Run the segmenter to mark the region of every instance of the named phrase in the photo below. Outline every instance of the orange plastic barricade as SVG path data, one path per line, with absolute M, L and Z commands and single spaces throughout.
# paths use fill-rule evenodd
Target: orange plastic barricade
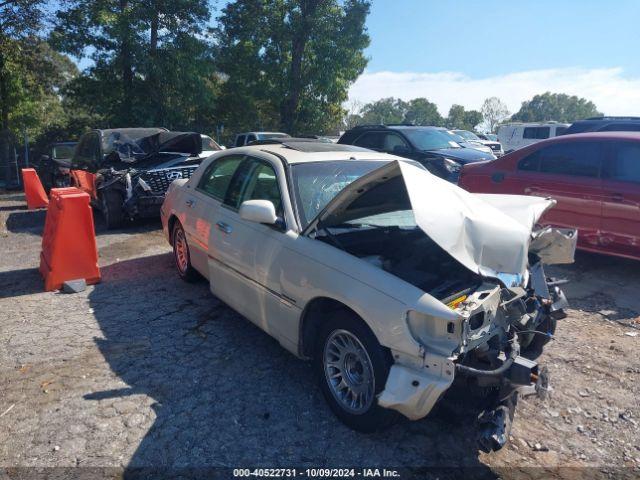
M 95 185 L 95 174 L 82 170 L 70 170 L 70 174 L 73 180 L 73 184 L 90 195 L 92 199 L 97 199 L 97 195 Z
M 31 168 L 23 168 L 22 171 L 23 184 L 28 208 L 30 210 L 47 207 L 49 201 L 35 169 Z
M 44 279 L 46 291 L 60 289 L 63 283 L 70 280 L 84 279 L 88 285 L 100 282 L 100 274 L 92 211 L 89 203 L 90 199 L 89 195 L 74 187 L 51 189 L 51 197 L 47 212 L 42 242 L 42 250 L 40 258 L 40 272 Z

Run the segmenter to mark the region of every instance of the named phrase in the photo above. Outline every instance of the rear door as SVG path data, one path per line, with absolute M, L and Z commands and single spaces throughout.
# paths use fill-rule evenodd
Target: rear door
M 613 253 L 632 256 L 636 258 L 640 256 L 640 142 L 621 142 L 610 143 L 610 154 L 607 158 L 602 181 L 603 197 L 602 240 L 604 246 L 611 249 Z
M 520 160 L 518 164 L 517 188 L 522 194 L 554 198 L 558 204 L 544 216 L 542 223 L 560 226 L 578 228 L 580 232 L 579 241 L 593 245 L 598 244 L 601 225 L 602 207 L 601 191 L 602 185 L 600 176 L 603 153 L 602 142 L 565 142 L 546 145 Z
M 209 241 L 213 226 L 211 219 L 215 218 L 233 177 L 245 157 L 241 155 L 228 155 L 219 158 L 212 162 L 206 169 L 195 188 L 187 189 L 181 199 L 185 205 L 178 208 L 185 211 L 186 224 L 184 225 L 190 250 L 192 266 L 208 278 L 209 274 L 207 258 Z

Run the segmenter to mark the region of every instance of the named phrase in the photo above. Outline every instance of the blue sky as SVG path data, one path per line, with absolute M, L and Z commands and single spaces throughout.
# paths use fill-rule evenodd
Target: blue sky
M 373 0 L 371 13 L 367 23 L 372 45 L 366 50 L 370 60 L 366 71 L 350 90 L 350 101 L 360 103 L 387 96 L 394 96 L 408 99 L 418 96 L 424 96 L 435 102 L 443 115 L 454 102 L 469 108 L 479 108 L 486 97 L 497 96 L 505 101 L 512 112 L 518 109 L 521 102 L 546 91 L 583 96 L 594 101 L 601 110 L 608 114 L 640 114 L 640 64 L 637 49 L 640 44 L 640 0 L 481 0 Z
M 392 95 L 406 100 L 424 96 L 436 104 L 444 116 L 454 102 L 478 110 L 486 97 L 496 96 L 502 99 L 514 113 L 523 101 L 547 91 L 581 96 L 592 100 L 602 112 L 612 115 L 640 115 L 640 26 L 640 0 L 371 0 L 372 6 L 367 23 L 371 43 L 366 53 L 370 61 L 365 71 L 349 91 L 349 102 L 356 110 L 358 105 Z M 228 0 L 210 0 L 212 7 L 212 24 Z M 85 60 L 79 63 L 82 68 L 91 64 Z
M 475 77 L 509 73 L 516 71 L 565 67 L 569 66 L 586 68 L 623 67 L 628 74 L 640 74 L 640 63 L 637 49 L 640 45 L 640 1 L 636 0 L 484 0 L 480 1 L 470 0 L 373 0 L 371 13 L 367 23 L 371 39 L 371 45 L 367 52 L 370 58 L 369 71 L 458 71 Z

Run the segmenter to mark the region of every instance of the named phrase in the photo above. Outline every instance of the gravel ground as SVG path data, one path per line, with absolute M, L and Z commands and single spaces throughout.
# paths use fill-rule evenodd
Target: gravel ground
M 204 282 L 185 285 L 175 274 L 170 251 L 155 221 L 111 233 L 97 223 L 102 283 L 77 294 L 44 293 L 37 269 L 45 211 L 27 212 L 22 195 L 0 195 L 0 465 L 6 467 L 170 467 L 175 468 L 308 466 L 313 467 L 361 466 L 376 467 L 470 467 L 475 475 L 574 478 L 587 475 L 640 476 L 640 361 L 637 350 L 640 345 L 640 270 L 637 262 L 579 253 L 576 264 L 550 272 L 572 281 L 565 289 L 572 306 L 540 361 L 550 368 L 553 391 L 545 401 L 531 396 L 520 400 L 509 447 L 489 455 L 477 451 L 472 425 L 443 409 L 418 422 L 402 421 L 384 433 L 365 435 L 349 430 L 333 417 L 312 377 L 310 365 L 293 357 L 265 334 L 213 297 Z

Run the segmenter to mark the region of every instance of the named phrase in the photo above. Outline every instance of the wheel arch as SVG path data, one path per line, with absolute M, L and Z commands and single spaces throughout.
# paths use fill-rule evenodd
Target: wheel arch
M 173 236 L 172 232 L 176 222 L 180 220 L 178 218 L 175 213 L 171 213 L 171 214 L 168 219 L 167 223 L 168 235 L 169 244 L 173 247 Z
M 323 296 L 311 299 L 304 307 L 299 324 L 298 350 L 301 358 L 311 358 L 313 355 L 313 349 L 320 327 L 327 315 L 337 311 L 347 311 L 360 320 L 372 333 L 377 338 L 373 330 L 359 313 L 344 302 L 331 297 Z

